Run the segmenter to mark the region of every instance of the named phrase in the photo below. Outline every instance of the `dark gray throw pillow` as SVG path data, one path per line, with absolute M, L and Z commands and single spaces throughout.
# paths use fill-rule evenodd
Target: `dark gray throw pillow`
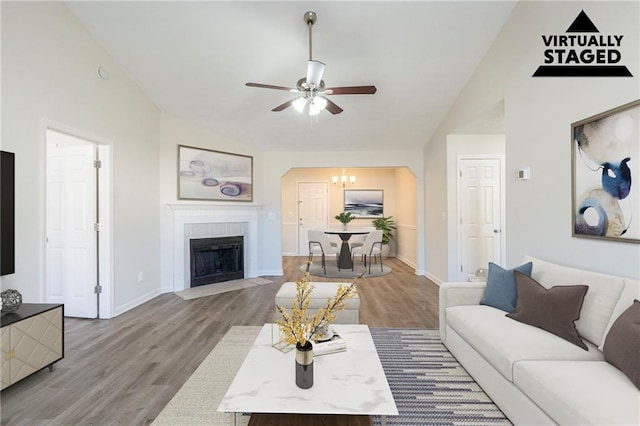
M 579 319 L 584 297 L 589 289 L 587 285 L 567 285 L 557 286 L 547 289 L 536 281 L 522 273 L 515 271 L 515 278 L 517 289 L 517 299 L 515 312 L 505 315 L 510 318 L 545 330 L 558 336 L 586 350 L 589 349 L 579 336 L 574 322 Z
M 487 282 L 484 294 L 480 302 L 480 304 L 494 307 L 510 313 L 515 312 L 517 292 L 514 275 L 514 271 L 518 271 L 530 277 L 532 270 L 532 261 L 509 270 L 507 270 L 489 261 Z
M 618 317 L 612 326 L 605 339 L 603 349 L 605 360 L 623 372 L 633 383 L 640 390 L 640 301 L 634 300 L 633 304 Z

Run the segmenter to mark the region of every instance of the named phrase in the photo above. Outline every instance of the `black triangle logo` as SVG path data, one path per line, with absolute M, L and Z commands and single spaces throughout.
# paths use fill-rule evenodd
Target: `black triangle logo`
M 597 33 L 600 32 L 583 10 L 580 13 L 567 30 L 567 33 L 577 32 L 582 33 L 593 33 L 593 32 Z

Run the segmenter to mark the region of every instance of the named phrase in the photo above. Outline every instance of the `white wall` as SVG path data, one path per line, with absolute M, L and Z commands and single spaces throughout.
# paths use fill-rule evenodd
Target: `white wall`
M 631 277 L 640 277 L 640 245 L 636 244 L 575 238 L 571 237 L 571 148 L 570 123 L 640 98 L 640 2 L 520 2 L 494 44 L 425 149 L 427 263 L 428 271 L 436 276 L 447 277 L 447 259 L 438 248 L 448 247 L 446 226 L 442 224 L 441 215 L 446 209 L 446 137 L 463 129 L 473 132 L 473 125 L 504 101 L 504 120 L 506 171 L 506 198 L 507 266 L 517 265 L 528 254 L 571 266 Z M 631 71 L 633 78 L 531 78 L 532 74 L 543 61 L 544 46 L 540 35 L 563 33 L 583 9 L 603 34 L 623 34 L 622 61 Z M 531 181 L 517 181 L 515 171 L 526 166 L 531 168 Z
M 281 177 L 292 168 L 301 167 L 334 167 L 338 168 L 347 167 L 408 167 L 415 176 L 422 176 L 422 159 L 420 151 L 378 151 L 364 152 L 342 151 L 306 151 L 304 152 L 264 152 L 263 157 L 263 207 L 259 214 L 260 226 L 259 251 L 262 255 L 260 259 L 259 268 L 261 275 L 282 275 L 282 243 L 280 230 L 281 216 Z M 418 261 L 416 267 L 416 274 L 424 275 L 424 244 L 420 239 L 416 251 Z M 417 215 L 417 233 L 423 233 L 424 214 L 420 210 Z M 422 182 L 418 182 L 417 193 L 417 206 L 423 205 L 422 195 L 424 191 Z
M 2 278 L 2 289 L 14 288 L 21 292 L 25 302 L 44 302 L 45 290 L 45 125 L 51 125 L 112 146 L 113 230 L 113 313 L 117 314 L 159 294 L 159 274 L 158 153 L 159 111 L 144 95 L 136 84 L 126 77 L 107 54 L 86 32 L 62 3 L 2 2 L 2 149 L 16 153 L 16 273 Z M 111 77 L 107 82 L 98 78 L 95 71 L 99 64 L 109 69 Z M 143 272 L 145 281 L 138 283 L 138 272 Z

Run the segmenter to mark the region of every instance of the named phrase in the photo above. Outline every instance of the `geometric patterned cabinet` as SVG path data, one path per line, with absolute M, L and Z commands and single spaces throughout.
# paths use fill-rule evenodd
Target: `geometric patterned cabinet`
M 60 304 L 32 304 L 24 303 L 16 311 L 1 314 L 0 372 L 1 390 L 46 367 L 53 369 L 53 364 L 64 357 L 64 306 Z

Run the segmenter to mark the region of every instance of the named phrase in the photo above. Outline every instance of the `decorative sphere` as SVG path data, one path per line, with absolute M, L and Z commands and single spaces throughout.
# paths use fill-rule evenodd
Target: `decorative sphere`
M 16 310 L 22 303 L 22 295 L 18 291 L 13 289 L 9 289 L 0 293 L 0 296 L 2 300 L 2 312 L 11 312 Z

